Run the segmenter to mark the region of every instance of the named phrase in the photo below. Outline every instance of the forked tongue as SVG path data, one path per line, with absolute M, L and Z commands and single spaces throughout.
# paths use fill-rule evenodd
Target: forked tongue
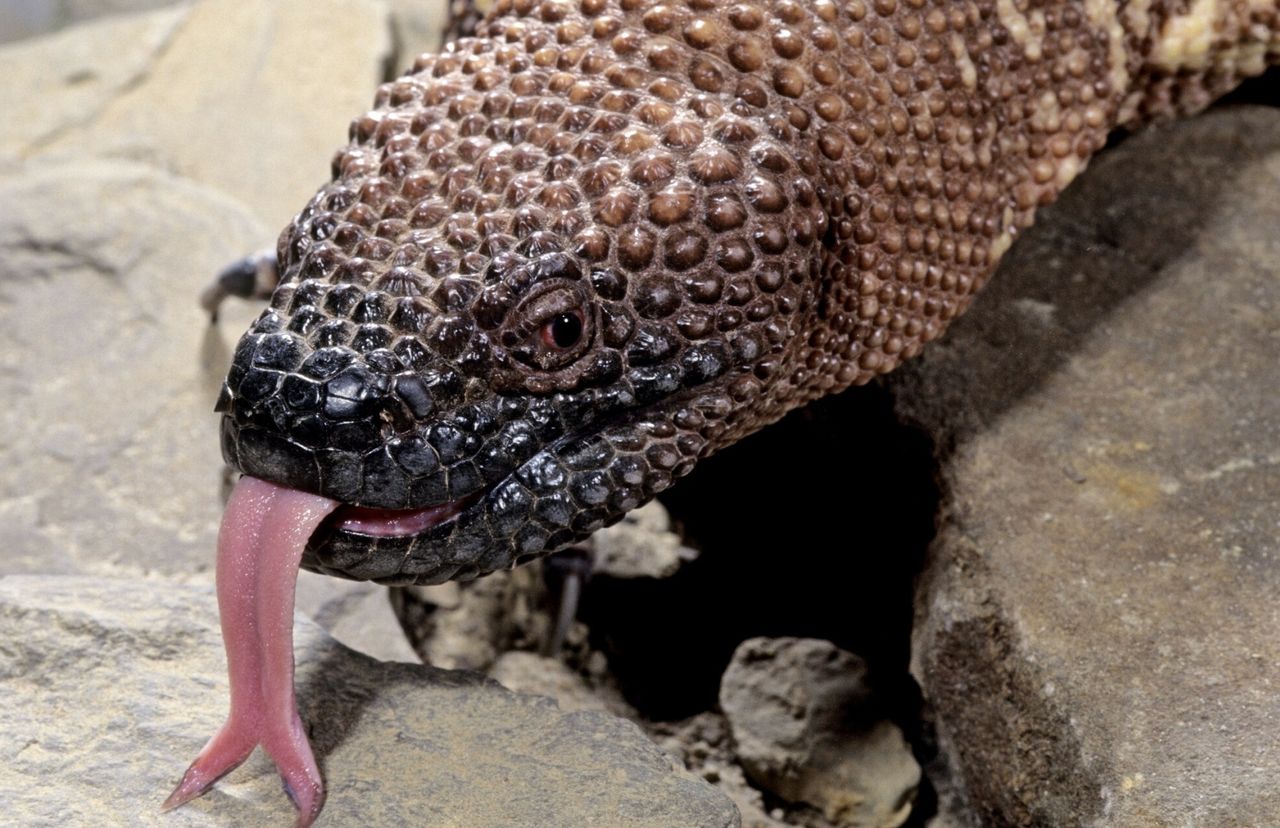
M 279 769 L 287 793 L 298 810 L 297 828 L 311 825 L 324 803 L 323 782 L 298 713 L 294 694 L 293 619 L 297 573 L 306 543 L 321 521 L 340 504 L 336 501 L 245 476 L 236 484 L 225 511 L 218 538 L 217 594 L 230 679 L 230 712 L 226 722 L 199 754 L 161 809 L 173 809 L 205 793 L 222 777 L 246 760 L 256 745 L 261 744 Z

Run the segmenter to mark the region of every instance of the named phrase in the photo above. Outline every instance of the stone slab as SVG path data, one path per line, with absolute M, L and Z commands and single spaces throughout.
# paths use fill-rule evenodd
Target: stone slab
M 392 51 L 387 7 L 373 0 L 203 0 L 192 4 L 135 15 L 106 17 L 0 49 L 0 71 L 7 79 L 0 91 L 0 108 L 8 114 L 0 131 L 0 163 L 37 159 L 62 161 L 104 156 L 139 161 L 218 188 L 247 205 L 271 230 L 253 249 L 268 244 L 330 174 L 329 161 L 346 139 L 349 121 L 369 108 Z
M 13 576 L 0 578 L 0 741 L 6 748 L 0 767 L 0 797 L 8 825 L 164 826 L 287 825 L 294 816 L 272 767 L 259 751 L 204 797 L 170 814 L 160 814 L 159 803 L 226 714 L 227 684 L 214 595 L 206 588 L 75 577 Z M 380 662 L 347 650 L 300 616 L 296 629 L 300 707 L 330 792 L 318 825 L 422 825 L 491 828 L 522 826 L 649 828 L 733 828 L 740 820 L 728 797 L 679 768 L 633 724 L 600 712 L 562 712 L 548 699 L 511 693 L 479 675 Z
M 898 381 L 899 407 L 939 439 L 948 494 L 946 518 L 919 593 L 914 669 L 938 715 L 940 741 L 983 825 L 1253 826 L 1280 822 L 1280 426 L 1280 110 L 1243 106 L 1139 134 L 1103 155 L 1012 253 L 970 315 Z

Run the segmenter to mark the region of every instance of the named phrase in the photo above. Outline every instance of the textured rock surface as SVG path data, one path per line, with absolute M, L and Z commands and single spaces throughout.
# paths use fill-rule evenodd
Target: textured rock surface
M 420 659 L 401 629 L 392 607 L 386 588 L 375 584 L 340 580 L 303 571 L 299 573 L 296 602 L 296 611 L 315 621 L 339 642 L 355 650 L 381 660 L 420 663 Z
M 110 18 L 43 37 L 9 44 L 0 50 L 0 70 L 7 81 L 0 89 L 0 101 L 8 115 L 0 124 L 0 159 L 8 163 L 24 160 L 43 151 L 50 141 L 70 134 L 92 122 L 133 86 L 143 83 L 153 72 L 158 54 L 162 53 L 186 17 L 182 9 L 168 9 L 148 14 Z M 80 143 L 81 152 L 95 153 L 86 143 Z
M 0 579 L 0 652 L 0 741 L 15 748 L 0 766 L 0 796 L 8 823 L 31 826 L 107 824 L 164 825 L 286 824 L 292 815 L 271 767 L 259 754 L 206 797 L 168 816 L 157 812 L 159 801 L 203 736 L 219 725 L 223 711 L 206 700 L 225 698 L 226 682 L 213 594 L 207 589 L 81 578 L 16 576 Z M 300 706 L 328 778 L 329 798 L 322 822 L 334 825 L 584 826 L 737 826 L 739 817 L 727 798 L 680 770 L 634 726 L 606 714 L 564 712 L 545 699 L 514 695 L 477 675 L 381 663 L 352 653 L 304 621 L 298 628 Z
M 221 328 L 209 329 L 195 299 L 216 270 L 246 251 L 269 245 L 286 215 L 270 206 L 275 198 L 298 200 L 325 175 L 327 154 L 342 140 L 350 113 L 367 102 L 387 50 L 389 25 L 380 6 L 364 3 L 345 5 L 352 28 L 333 29 L 331 4 L 226 2 L 221 0 L 127 16 L 113 16 L 0 48 L 0 106 L 7 114 L 0 124 L 0 392 L 4 394 L 0 447 L 0 573 L 69 572 L 210 579 L 219 501 L 217 423 L 210 410 L 229 359 L 228 342 L 258 310 L 244 303 L 227 303 Z M 409 657 L 393 618 L 368 599 L 370 588 L 326 579 L 304 583 L 299 606 L 314 609 L 341 639 L 386 657 Z M 277 99 L 283 86 L 307 93 L 288 106 Z M 289 57 L 309 50 L 327 59 L 305 66 Z M 311 80 L 299 87 L 286 81 L 300 71 Z M 327 85 L 327 94 L 316 94 L 310 83 Z
M 655 501 L 627 514 L 621 522 L 598 532 L 591 537 L 593 572 L 617 578 L 634 578 L 639 577 L 662 578 L 674 574 L 682 564 L 696 557 L 696 552 L 683 545 L 680 536 L 672 531 L 670 518 L 661 504 Z
M 807 803 L 821 810 L 826 818 L 837 825 L 883 828 L 900 825 L 909 816 L 921 773 L 897 726 L 877 719 L 866 677 L 866 666 L 859 658 L 823 640 L 787 638 L 745 640 L 735 653 L 721 684 L 720 703 L 732 729 L 736 753 L 748 775 L 760 786 L 789 801 Z
M 0 69 L 6 78 L 0 101 L 8 115 L 0 132 L 0 158 L 57 161 L 93 156 L 134 159 L 219 188 L 248 206 L 269 228 L 257 246 L 274 242 L 275 234 L 329 171 L 328 159 L 345 134 L 352 113 L 363 110 L 391 52 L 385 8 L 369 0 L 287 0 L 264 5 L 243 0 L 205 0 L 199 3 L 133 16 L 104 18 L 38 39 L 14 43 L 0 53 Z M 340 16 L 342 27 L 331 25 Z
M 556 700 L 559 707 L 564 711 L 593 710 L 610 712 L 633 720 L 637 715 L 612 688 L 599 688 L 590 686 L 580 673 L 573 670 L 562 661 L 526 652 L 511 651 L 501 655 L 489 670 L 489 675 L 505 687 L 516 692 L 545 696 Z
M 509 573 L 501 572 L 459 585 L 456 590 L 443 585 L 397 591 L 396 611 L 406 629 L 413 646 L 425 662 L 442 668 L 486 671 L 501 653 L 509 649 L 536 649 L 547 636 L 548 617 L 533 610 L 545 597 L 545 587 L 537 570 L 527 567 Z
M 424 0 L 389 0 L 395 56 L 392 72 L 397 75 L 406 71 L 412 66 L 417 55 L 427 52 L 434 52 L 440 49 L 447 21 L 446 0 L 424 2 Z
M 217 429 L 210 410 L 220 368 L 200 368 L 202 352 L 213 362 L 225 361 L 225 349 L 209 331 L 192 297 L 232 247 L 253 243 L 259 228 L 247 211 L 224 195 L 192 181 L 135 163 L 90 161 L 28 168 L 0 184 L 0 392 L 7 403 L 0 409 L 0 460 L 7 471 L 0 479 L 0 572 L 76 572 L 108 575 L 161 573 L 182 578 L 210 573 L 219 511 Z
M 649 734 L 671 754 L 681 758 L 687 768 L 713 783 L 734 801 L 741 815 L 743 828 L 785 828 L 790 825 L 808 823 L 788 821 L 783 810 L 778 806 L 767 812 L 761 792 L 749 783 L 734 753 L 728 723 L 721 713 L 705 712 L 680 722 L 650 724 Z
M 0 8 L 0 43 L 35 36 L 88 20 L 111 15 L 149 10 L 174 4 L 178 0 L 7 0 Z
M 1138 135 L 1102 157 L 1013 253 L 971 315 L 899 382 L 903 408 L 935 430 L 946 452 L 951 504 L 921 596 L 915 668 L 940 717 L 940 737 L 984 822 L 1013 825 L 1259 825 L 1280 823 L 1280 515 L 1280 236 L 1280 111 L 1241 107 Z

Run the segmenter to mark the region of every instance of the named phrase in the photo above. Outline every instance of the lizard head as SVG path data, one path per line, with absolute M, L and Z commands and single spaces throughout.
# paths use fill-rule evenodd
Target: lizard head
M 219 402 L 224 456 L 243 473 L 343 502 L 308 545 L 305 568 L 398 584 L 472 577 L 568 546 L 653 497 L 708 455 L 818 394 L 857 379 L 857 361 L 841 351 L 852 339 L 814 341 L 828 212 L 813 182 L 821 157 L 812 141 L 798 141 L 797 119 L 808 116 L 748 73 L 728 78 L 711 62 L 681 75 L 659 70 L 688 51 L 642 50 L 635 31 L 615 31 L 612 52 L 569 47 L 593 40 L 585 25 L 499 19 L 490 27 L 517 26 L 519 34 L 460 41 L 444 54 L 421 57 L 410 74 L 381 88 L 373 111 L 352 123 L 350 143 L 334 157 L 333 177 L 287 227 L 277 244 L 281 281 L 267 308 L 240 341 Z M 568 54 L 591 71 L 563 72 Z

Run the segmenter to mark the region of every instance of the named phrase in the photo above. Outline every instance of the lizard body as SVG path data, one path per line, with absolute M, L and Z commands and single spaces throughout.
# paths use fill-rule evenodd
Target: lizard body
M 529 560 L 579 540 L 665 489 L 702 459 L 811 400 L 886 373 L 939 335 L 968 305 L 1020 231 L 1076 176 L 1115 128 L 1194 111 L 1280 58 L 1280 8 L 1275 0 L 1006 0 L 834 0 L 719 3 L 709 0 L 500 0 L 478 30 L 379 89 L 373 110 L 351 123 L 350 142 L 333 159 L 333 176 L 279 237 L 280 282 L 269 307 L 242 338 L 219 400 L 224 456 L 249 477 L 314 496 L 332 514 L 306 544 L 302 566 L 330 574 L 402 584 L 469 578 Z
M 242 339 L 220 400 L 226 458 L 242 471 L 356 506 L 395 510 L 445 507 L 449 520 L 424 519 L 417 534 L 320 533 L 307 550 L 304 567 L 395 584 L 473 577 L 568 545 L 663 490 L 705 456 L 814 398 L 884 374 L 938 335 L 964 309 L 1018 233 L 1081 169 L 1115 127 L 1196 110 L 1280 54 L 1275 1 L 934 3 L 918 0 L 660 4 L 625 0 L 504 0 L 474 38 L 459 40 L 379 90 L 375 109 L 352 122 L 350 143 L 333 160 L 334 175 L 280 237 L 281 282 L 269 308 Z

